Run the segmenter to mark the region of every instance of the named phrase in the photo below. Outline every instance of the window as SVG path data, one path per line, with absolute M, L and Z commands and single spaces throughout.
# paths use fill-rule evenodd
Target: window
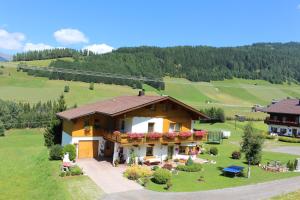
M 271 132 L 273 133 L 277 133 L 278 129 L 277 131 L 277 127 L 271 127 Z
M 285 128 L 281 128 L 280 131 L 281 134 L 285 134 L 287 131 L 287 129 Z
M 153 133 L 154 131 L 154 127 L 155 123 L 148 123 L 148 133 Z
M 95 119 L 94 122 L 94 128 L 96 129 L 100 129 L 101 128 L 100 124 L 100 120 L 99 119 Z
M 89 119 L 85 119 L 84 122 L 84 127 L 86 127 L 90 126 Z
M 146 146 L 146 156 L 153 156 L 153 147 L 152 146 L 148 146 L 147 148 Z
M 297 129 L 292 129 L 292 133 L 295 137 L 297 134 Z
M 123 131 L 125 130 L 125 120 L 122 120 L 121 123 L 121 129 L 120 127 L 121 131 Z
M 169 128 L 169 132 L 180 132 L 181 130 L 181 125 L 182 127 L 181 123 L 170 123 Z

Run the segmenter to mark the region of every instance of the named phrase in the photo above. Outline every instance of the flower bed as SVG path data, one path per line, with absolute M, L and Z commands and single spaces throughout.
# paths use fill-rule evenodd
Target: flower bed
M 200 131 L 195 131 L 194 134 L 194 136 L 199 137 L 203 137 L 208 133 L 204 130 L 198 130 Z
M 167 139 L 174 139 L 177 135 L 177 133 L 176 133 L 168 132 L 170 133 L 165 133 L 163 136 Z
M 190 132 L 181 132 L 177 135 L 182 138 L 187 138 L 192 136 L 192 133 Z
M 150 133 L 146 134 L 146 137 L 149 139 L 158 139 L 162 137 L 162 134 L 160 133 Z

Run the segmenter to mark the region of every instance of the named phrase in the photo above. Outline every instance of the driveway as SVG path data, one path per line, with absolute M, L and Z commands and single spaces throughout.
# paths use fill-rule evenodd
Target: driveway
M 106 161 L 98 161 L 94 159 L 79 159 L 78 161 L 77 159 L 77 164 L 82 168 L 83 168 L 84 173 L 88 175 L 104 192 L 108 194 L 112 193 L 125 192 L 133 190 L 138 191 L 136 190 L 141 190 L 143 187 L 133 181 L 131 181 L 123 177 L 123 173 L 125 169 L 126 168 L 121 166 L 117 167 L 112 167 L 111 163 Z
M 300 189 L 300 176 L 292 178 L 262 183 L 251 185 L 229 188 L 214 190 L 194 192 L 190 192 L 186 193 L 185 192 L 171 193 L 167 192 L 163 193 L 144 190 L 131 191 L 111 194 L 104 195 L 104 200 L 141 200 L 139 199 L 148 200 L 199 200 L 203 199 L 216 200 L 249 200 L 256 199 L 254 200 L 264 199 L 268 199 L 275 196 L 295 191 Z
M 278 147 L 273 147 L 266 149 L 268 151 L 277 152 L 290 154 L 295 155 L 299 155 L 300 157 L 300 146 L 282 146 Z

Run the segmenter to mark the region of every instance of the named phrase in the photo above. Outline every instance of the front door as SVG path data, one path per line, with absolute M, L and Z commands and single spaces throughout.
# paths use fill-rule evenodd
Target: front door
M 106 141 L 105 145 L 104 154 L 105 157 L 112 157 L 114 152 L 114 143 L 110 141 Z
M 174 146 L 168 146 L 168 159 L 172 159 L 173 158 Z

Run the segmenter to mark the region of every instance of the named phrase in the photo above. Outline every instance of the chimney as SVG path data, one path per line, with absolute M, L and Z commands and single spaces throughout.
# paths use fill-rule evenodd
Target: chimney
M 145 94 L 145 90 L 143 89 L 139 91 L 138 96 L 144 96 Z

